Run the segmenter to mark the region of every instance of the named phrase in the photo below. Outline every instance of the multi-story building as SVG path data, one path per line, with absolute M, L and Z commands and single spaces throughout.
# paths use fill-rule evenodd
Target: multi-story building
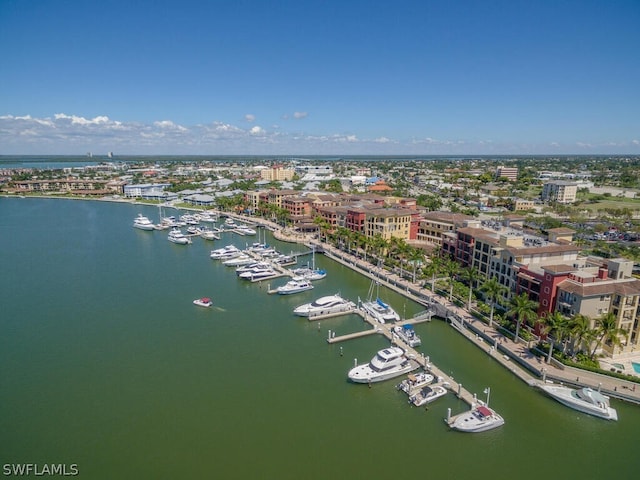
M 496 178 L 504 177 L 513 182 L 517 181 L 518 173 L 518 167 L 512 167 L 498 166 L 496 169 Z
M 542 201 L 551 202 L 555 202 L 563 204 L 573 203 L 576 201 L 577 193 L 577 184 L 578 183 L 560 180 L 548 182 L 543 184 L 543 188 L 541 196 Z
M 274 165 L 273 167 L 260 170 L 260 175 L 262 180 L 271 181 L 290 181 L 293 177 L 295 175 L 295 171 L 290 169 L 286 169 L 281 165 Z
M 453 232 L 458 228 L 463 226 L 465 222 L 473 219 L 473 217 L 467 215 L 448 212 L 436 211 L 422 213 L 419 220 L 416 238 L 417 240 L 429 242 L 441 247 L 443 235 L 447 232 Z
M 569 274 L 568 278 L 558 284 L 557 310 L 561 313 L 570 317 L 580 313 L 589 318 L 591 323 L 590 328 L 595 328 L 597 319 L 612 312 L 616 320 L 616 327 L 625 333 L 620 338 L 620 344 L 606 342 L 601 346 L 603 351 L 612 356 L 633 351 L 640 335 L 639 307 L 640 303 L 640 281 L 632 276 L 633 262 L 625 259 L 609 259 L 598 267 L 587 268 L 578 270 Z

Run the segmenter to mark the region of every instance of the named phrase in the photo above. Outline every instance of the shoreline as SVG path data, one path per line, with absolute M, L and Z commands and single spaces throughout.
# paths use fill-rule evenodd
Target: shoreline
M 396 274 L 370 264 L 354 256 L 314 239 L 310 235 L 293 232 L 267 219 L 246 216 L 231 212 L 224 212 L 214 209 L 172 206 L 178 210 L 199 211 L 208 210 L 220 215 L 226 215 L 242 222 L 261 225 L 269 229 L 279 241 L 317 247 L 318 252 L 371 279 L 381 281 L 384 285 L 420 305 L 438 310 L 433 314 L 449 323 L 460 333 L 529 385 L 534 387 L 549 380 L 576 387 L 589 387 L 602 392 L 614 398 L 640 405 L 640 387 L 637 382 L 628 381 L 602 374 L 563 365 L 558 362 L 547 363 L 530 353 L 526 343 L 516 342 L 505 336 L 497 329 L 472 316 L 467 310 L 452 303 L 438 294 L 400 277 Z M 26 198 L 98 201 L 150 206 L 159 205 L 141 202 L 131 199 L 69 197 L 57 196 L 20 196 L 2 194 L 6 198 Z

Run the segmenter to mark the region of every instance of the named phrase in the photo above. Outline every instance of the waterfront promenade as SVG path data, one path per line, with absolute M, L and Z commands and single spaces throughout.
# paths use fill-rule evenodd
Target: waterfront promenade
M 597 373 L 563 365 L 553 359 L 548 363 L 542 358 L 531 353 L 527 342 L 521 339 L 517 342 L 502 333 L 496 324 L 491 327 L 486 323 L 478 319 L 465 309 L 451 302 L 446 298 L 406 279 L 340 250 L 330 245 L 300 234 L 275 227 L 274 236 L 282 241 L 300 243 L 323 252 L 328 257 L 372 279 L 424 306 L 433 309 L 435 315 L 446 320 L 467 339 L 532 387 L 546 381 L 550 381 L 576 387 L 590 387 L 618 399 L 640 404 L 640 384 Z

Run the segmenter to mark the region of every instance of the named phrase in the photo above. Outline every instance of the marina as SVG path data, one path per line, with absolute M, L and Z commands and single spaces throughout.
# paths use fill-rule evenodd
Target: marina
M 518 353 L 505 359 L 507 345 L 467 319 L 458 329 L 437 316 L 412 324 L 423 343 L 415 349 L 421 363 L 423 351 L 434 376 L 439 372 L 454 380 L 448 394 L 420 408 L 409 408 L 407 395 L 394 387 L 402 378 L 372 385 L 351 385 L 345 378 L 355 359 L 365 360 L 391 343 L 356 312 L 311 322 L 291 313 L 296 306 L 339 291 L 348 300 L 366 292 L 371 280 L 327 255 L 316 255 L 316 264 L 327 271 L 331 282 L 317 281 L 313 290 L 290 296 L 268 296 L 267 285 L 238 281 L 230 268 L 209 259 L 209 252 L 227 243 L 227 238 L 213 245 L 196 238 L 188 248 L 173 248 L 162 232 L 143 232 L 130 226 L 139 211 L 152 219 L 157 208 L 63 200 L 0 199 L 0 217 L 12 233 L 3 239 L 15 258 L 6 258 L 0 291 L 3 308 L 0 356 L 6 408 L 13 413 L 6 420 L 2 445 L 7 458 L 28 458 L 35 452 L 74 459 L 90 478 L 119 478 L 127 471 L 142 479 L 152 456 L 162 472 L 178 477 L 206 477 L 212 469 L 229 478 L 281 477 L 283 463 L 292 474 L 306 478 L 397 476 L 398 463 L 389 459 L 429 456 L 448 458 L 447 464 L 430 466 L 431 474 L 450 475 L 453 462 L 458 477 L 503 478 L 518 472 L 518 478 L 533 479 L 540 474 L 520 467 L 534 458 L 546 458 L 550 450 L 562 452 L 564 460 L 553 472 L 570 478 L 579 467 L 584 478 L 634 478 L 633 451 L 635 434 L 640 425 L 637 407 L 612 398 L 620 420 L 611 423 L 567 408 L 520 381 Z M 491 406 L 506 420 L 505 426 L 473 436 L 451 432 L 445 421 L 449 407 L 453 413 L 468 411 L 474 392 L 481 394 L 488 385 L 492 388 Z M 384 283 L 380 287 L 384 299 L 410 320 L 425 311 L 427 301 L 415 302 Z M 594 435 L 602 445 L 616 445 L 616 459 L 608 466 L 581 454 L 593 445 Z M 379 447 L 379 438 L 390 436 L 404 439 L 387 450 L 389 460 L 370 462 L 368 453 Z M 328 330 L 339 336 L 364 332 L 373 331 L 350 341 L 329 343 Z M 51 232 L 45 256 L 37 233 L 42 227 Z M 214 304 L 209 308 L 195 307 L 192 300 L 209 294 Z M 268 235 L 268 241 L 281 251 L 292 249 Z M 260 373 L 247 385 L 247 372 L 255 372 L 258 364 Z M 470 397 L 457 398 L 459 382 Z M 29 302 L 34 292 L 42 292 L 40 302 Z M 239 248 L 245 248 L 243 237 L 233 237 Z M 47 432 L 57 432 L 54 449 Z M 521 449 L 520 438 L 530 439 L 527 449 Z M 279 443 L 272 439 L 287 426 Z M 98 435 L 101 448 L 94 447 Z

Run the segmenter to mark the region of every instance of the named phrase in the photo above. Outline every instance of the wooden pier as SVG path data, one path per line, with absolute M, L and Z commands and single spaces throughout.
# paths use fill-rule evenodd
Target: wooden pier
M 414 360 L 437 379 L 439 383 L 448 383 L 450 390 L 458 397 L 470 405 L 477 403 L 477 398 L 470 392 L 465 389 L 462 384 L 430 362 L 430 358 L 412 348 L 393 332 L 392 328 L 399 325 L 412 324 L 417 324 L 431 321 L 431 315 L 427 312 L 422 312 L 413 318 L 396 322 L 392 324 L 380 324 L 371 317 L 365 314 L 362 310 L 357 309 L 350 313 L 356 313 L 372 326 L 372 329 L 343 335 L 339 336 L 335 336 L 335 332 L 330 332 L 326 341 L 331 344 L 374 334 L 382 334 L 392 343 L 404 349 L 410 359 Z

